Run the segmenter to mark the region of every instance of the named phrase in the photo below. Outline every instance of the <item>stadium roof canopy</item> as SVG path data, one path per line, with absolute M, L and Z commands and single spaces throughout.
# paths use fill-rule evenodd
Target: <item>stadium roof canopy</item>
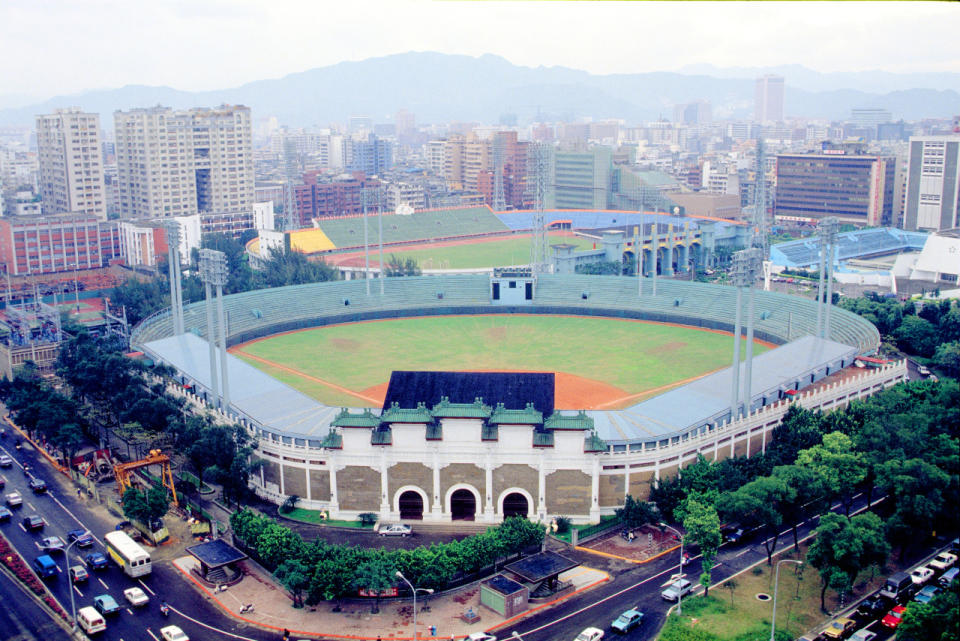
M 617 411 L 590 411 L 586 413 L 593 417 L 598 436 L 612 445 L 646 442 L 653 444 L 660 440 L 679 436 L 726 420 L 730 411 L 733 367 L 728 367 L 623 410 Z M 760 399 L 766 398 L 768 403 L 780 400 L 783 392 L 804 387 L 813 381 L 851 364 L 859 353 L 855 347 L 808 335 L 753 358 L 751 395 L 755 408 Z M 744 380 L 745 363 L 740 363 L 741 385 Z
M 686 223 L 690 223 L 693 229 L 706 222 L 718 222 L 729 225 L 735 223 L 705 217 L 689 216 L 677 216 L 647 212 L 604 210 L 550 210 L 543 212 L 547 225 L 555 221 L 571 221 L 570 226 L 574 229 L 592 229 L 645 224 L 672 224 L 677 227 L 681 227 Z M 500 220 L 512 230 L 524 230 L 532 228 L 534 211 L 516 211 L 496 214 Z
M 890 227 L 882 227 L 841 233 L 837 235 L 837 251 L 836 260 L 840 261 L 857 258 L 865 258 L 893 254 L 903 251 L 919 251 L 924 247 L 928 234 L 924 232 L 909 232 Z M 820 262 L 819 238 L 815 237 L 771 245 L 770 258 L 774 264 L 789 268 L 805 268 L 818 267 Z
M 491 407 L 502 403 L 505 409 L 524 410 L 528 402 L 532 402 L 536 410 L 547 416 L 554 411 L 555 373 L 478 372 L 422 371 L 393 371 L 383 405 L 384 411 L 395 402 L 402 408 L 415 408 L 421 402 L 432 408 L 446 398 L 451 403 L 472 403 L 478 398 Z

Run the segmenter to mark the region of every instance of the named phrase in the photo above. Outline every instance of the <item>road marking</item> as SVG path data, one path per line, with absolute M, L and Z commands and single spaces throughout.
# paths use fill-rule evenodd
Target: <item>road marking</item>
M 144 583 L 142 579 L 138 579 L 138 582 L 142 587 L 144 589 L 152 595 L 156 597 L 156 593 L 148 586 Z
M 177 613 L 185 619 L 211 631 L 217 632 L 226 636 L 244 641 L 258 641 L 255 639 L 249 638 L 214 627 L 199 620 L 191 617 L 170 606 L 169 605 L 171 611 Z
M 27 501 L 26 503 L 30 510 L 36 512 L 37 510 L 33 504 L 31 502 Z
M 84 530 L 89 531 L 91 535 L 96 541 L 102 545 L 104 545 L 102 541 L 95 535 L 91 529 L 86 527 L 84 523 L 63 504 L 60 500 L 53 496 L 50 497 L 56 502 L 64 512 L 66 512 L 76 523 L 84 528 Z
M 76 592 L 81 598 L 84 598 L 84 594 L 78 588 L 74 583 L 73 588 Z
M 150 628 L 147 628 L 146 631 L 154 641 L 159 641 L 159 638 L 154 634 Z
M 97 580 L 102 584 L 105 589 L 109 589 L 109 587 L 106 582 L 103 581 L 103 579 L 98 577 L 98 579 Z
M 741 557 L 748 553 L 752 551 L 752 548 L 748 547 L 743 550 L 735 555 L 737 557 Z

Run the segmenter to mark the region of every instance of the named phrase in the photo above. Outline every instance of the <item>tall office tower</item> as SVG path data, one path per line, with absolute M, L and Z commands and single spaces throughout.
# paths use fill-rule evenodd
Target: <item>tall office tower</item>
M 79 108 L 57 109 L 53 114 L 36 116 L 39 169 L 39 189 L 42 200 L 42 213 L 46 215 L 65 213 L 82 213 L 92 215 L 102 220 L 107 219 L 107 204 L 101 148 L 101 140 L 98 114 L 84 113 Z
M 396 136 L 403 137 L 415 133 L 416 129 L 415 122 L 415 115 L 412 113 L 404 109 L 400 109 L 395 115 Z
M 941 136 L 924 136 L 910 137 L 904 210 L 904 230 L 936 231 L 960 227 L 960 156 L 960 134 Z
M 769 122 L 779 122 L 784 120 L 784 102 L 785 86 L 783 77 L 769 74 L 756 79 L 755 108 L 755 121 L 760 123 Z
M 254 169 L 252 145 L 252 125 L 250 109 L 243 106 L 222 106 L 215 109 L 201 108 L 179 111 L 163 107 L 115 112 L 116 147 L 121 218 L 162 218 L 200 213 L 246 213 L 251 211 L 254 200 Z

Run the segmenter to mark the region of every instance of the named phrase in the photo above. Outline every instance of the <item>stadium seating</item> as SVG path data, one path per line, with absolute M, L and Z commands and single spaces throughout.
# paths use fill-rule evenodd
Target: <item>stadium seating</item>
M 893 228 L 875 228 L 837 234 L 837 258 L 841 260 L 890 254 L 906 250 L 921 250 L 925 242 L 926 233 L 906 232 Z M 790 267 L 815 267 L 819 265 L 819 238 L 813 237 L 805 239 L 776 244 L 771 247 L 771 257 L 774 263 Z
M 382 222 L 384 243 L 392 243 L 468 236 L 511 231 L 487 206 L 458 209 L 428 210 L 406 215 L 384 214 Z M 319 227 L 338 249 L 362 247 L 364 243 L 363 215 L 350 217 L 318 220 Z M 369 214 L 367 221 L 368 242 L 372 245 L 379 244 L 379 223 L 377 214 Z

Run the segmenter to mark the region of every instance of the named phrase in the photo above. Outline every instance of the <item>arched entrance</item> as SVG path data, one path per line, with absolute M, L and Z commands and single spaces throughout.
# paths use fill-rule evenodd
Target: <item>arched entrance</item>
M 503 500 L 502 512 L 504 518 L 518 516 L 526 518 L 528 515 L 530 507 L 527 498 L 522 494 L 514 492 L 505 496 Z
M 452 520 L 465 520 L 474 521 L 476 512 L 476 499 L 473 493 L 469 490 L 460 488 L 454 491 L 450 498 L 450 511 Z
M 399 508 L 399 516 L 401 520 L 422 520 L 424 508 L 424 500 L 420 493 L 412 490 L 408 490 L 401 493 L 398 500 Z

